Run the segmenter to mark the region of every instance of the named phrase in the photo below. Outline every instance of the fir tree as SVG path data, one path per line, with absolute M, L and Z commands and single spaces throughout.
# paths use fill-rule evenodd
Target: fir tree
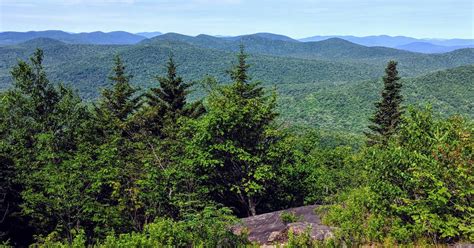
M 241 43 L 239 52 L 237 56 L 238 64 L 236 65 L 230 70 L 228 72 L 235 85 L 234 89 L 238 91 L 240 95 L 244 98 L 251 98 L 263 95 L 263 88 L 259 87 L 259 82 L 248 82 L 252 79 L 248 75 L 248 70 L 250 67 L 246 60 L 248 56 L 244 50 L 244 45 Z
M 27 100 L 33 118 L 39 123 L 44 124 L 43 128 L 48 129 L 51 127 L 51 119 L 48 118 L 54 111 L 56 105 L 60 99 L 58 92 L 49 81 L 43 67 L 43 51 L 38 48 L 30 59 L 31 65 L 24 61 L 20 61 L 17 66 L 15 66 L 11 72 L 14 82 L 14 90 L 19 94 L 23 95 Z
M 112 74 L 109 78 L 113 83 L 113 89 L 105 89 L 102 93 L 102 100 L 100 104 L 100 108 L 104 111 L 108 111 L 112 116 L 123 122 L 127 120 L 137 109 L 139 106 L 140 97 L 134 97 L 137 90 L 131 86 L 130 82 L 131 76 L 126 74 L 124 65 L 119 55 L 114 58 L 114 63 L 115 63 Z
M 250 66 L 246 61 L 246 60 L 248 56 L 249 55 L 245 54 L 243 43 L 242 45 L 241 43 L 239 52 L 237 56 L 238 62 L 238 64 L 232 68 L 229 72 L 231 79 L 237 84 L 247 84 L 250 79 L 248 75 L 248 70 Z
M 373 123 L 368 128 L 372 131 L 366 134 L 368 141 L 368 145 L 380 144 L 385 145 L 390 137 L 395 133 L 400 122 L 402 111 L 401 103 L 403 99 L 401 92 L 402 83 L 401 84 L 397 69 L 397 62 L 393 61 L 389 61 L 385 71 L 385 75 L 383 78 L 384 88 L 381 94 L 382 98 L 379 102 L 375 103 L 377 110 L 374 116 L 369 120 Z
M 238 64 L 230 72 L 233 84 L 222 86 L 211 92 L 208 103 L 208 112 L 199 122 L 199 129 L 196 142 L 199 148 L 197 157 L 206 159 L 194 162 L 202 167 L 199 170 L 209 185 L 214 199 L 220 203 L 232 205 L 238 203 L 238 212 L 242 215 L 256 215 L 261 200 L 275 176 L 275 169 L 278 164 L 271 159 L 270 152 L 279 139 L 279 135 L 272 125 L 277 115 L 275 111 L 275 95 L 268 97 L 258 83 L 250 83 L 247 71 L 249 67 L 245 60 L 246 56 L 242 47 L 238 56 Z M 195 150 L 188 153 L 196 152 Z
M 170 56 L 166 66 L 167 74 L 165 77 L 157 77 L 160 87 L 152 88 L 145 95 L 147 107 L 146 115 L 145 119 L 146 123 L 143 123 L 154 135 L 163 135 L 162 129 L 166 122 L 174 125 L 177 119 L 182 116 L 196 118 L 205 112 L 201 101 L 197 101 L 191 104 L 187 103 L 187 97 L 190 92 L 189 88 L 193 85 L 189 83 L 185 83 L 181 77 L 177 75 L 177 67 L 172 56 Z

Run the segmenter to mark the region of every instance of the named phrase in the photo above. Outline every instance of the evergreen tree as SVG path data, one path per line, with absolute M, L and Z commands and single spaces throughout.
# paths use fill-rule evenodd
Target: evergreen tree
M 400 122 L 400 118 L 402 114 L 402 110 L 401 103 L 403 99 L 401 92 L 402 83 L 401 84 L 397 69 L 397 62 L 393 61 L 389 61 L 385 71 L 385 75 L 383 78 L 384 88 L 381 94 L 382 98 L 379 102 L 375 103 L 377 110 L 374 116 L 369 120 L 373 123 L 368 127 L 371 131 L 370 133 L 366 133 L 368 140 L 368 145 L 380 144 L 385 145 L 390 137 L 395 133 Z
M 133 97 L 137 90 L 132 87 L 130 83 L 131 75 L 126 74 L 124 65 L 119 55 L 114 58 L 114 64 L 113 73 L 109 78 L 113 83 L 113 89 L 106 89 L 102 92 L 102 96 L 101 107 L 102 108 L 110 112 L 114 117 L 123 122 L 127 120 L 128 117 L 135 112 L 139 106 L 140 97 Z
M 145 113 L 145 123 L 142 124 L 156 136 L 165 136 L 163 131 L 164 125 L 174 126 L 178 118 L 182 116 L 196 118 L 205 112 L 201 100 L 190 104 L 186 101 L 187 97 L 190 92 L 189 89 L 193 84 L 183 82 L 183 78 L 177 75 L 177 67 L 172 56 L 170 56 L 166 66 L 167 74 L 165 77 L 157 77 L 160 87 L 152 88 L 145 94 L 147 109 Z
M 53 190 L 48 184 L 59 171 L 64 168 L 62 163 L 72 157 L 77 149 L 80 142 L 85 140 L 82 132 L 84 120 L 89 119 L 85 108 L 81 103 L 81 99 L 70 89 L 60 85 L 56 87 L 48 81 L 43 65 L 43 50 L 36 50 L 30 59 L 31 63 L 21 61 L 12 69 L 13 88 L 2 95 L 0 107 L 0 157 L 5 163 L 0 173 L 0 177 L 8 176 L 9 192 L 7 192 L 6 199 L 11 199 L 10 216 L 6 218 L 12 230 L 10 236 L 14 244 L 19 244 L 28 238 L 21 235 L 22 231 L 18 228 L 17 223 L 21 220 L 20 207 L 23 214 L 27 213 L 32 219 L 30 223 L 38 233 L 46 233 L 52 231 L 59 225 L 65 224 L 64 219 L 57 218 L 66 212 L 61 206 L 61 199 L 50 195 Z M 65 184 L 57 184 L 59 188 Z M 27 229 L 27 225 L 21 228 Z
M 193 162 L 199 166 L 198 171 L 209 188 L 213 199 L 228 206 L 234 206 L 240 215 L 256 215 L 259 202 L 274 178 L 276 163 L 272 159 L 271 151 L 279 138 L 277 132 L 272 126 L 273 121 L 277 115 L 275 111 L 275 95 L 267 96 L 258 83 L 250 83 L 247 73 L 248 65 L 245 60 L 246 56 L 242 47 L 238 57 L 239 63 L 229 72 L 234 83 L 218 88 L 212 92 L 208 100 L 208 113 L 196 123 L 197 129 L 193 145 L 189 147 L 194 149 L 187 152 L 200 159 Z
M 248 70 L 250 67 L 246 60 L 248 56 L 244 50 L 244 45 L 241 43 L 239 52 L 237 56 L 238 64 L 236 65 L 230 70 L 228 72 L 231 78 L 235 84 L 235 89 L 240 96 L 244 98 L 251 98 L 263 95 L 263 88 L 259 86 L 259 82 L 250 82 L 251 78 L 248 75 Z
M 43 51 L 38 48 L 30 59 L 31 65 L 24 61 L 20 61 L 17 66 L 15 66 L 11 72 L 14 82 L 14 94 L 20 94 L 26 101 L 25 103 L 29 105 L 28 107 L 32 118 L 39 124 L 44 124 L 39 128 L 44 130 L 51 128 L 51 121 L 48 117 L 53 113 L 55 106 L 59 100 L 59 94 L 47 78 L 43 66 Z
M 170 56 L 166 66 L 167 72 L 166 77 L 157 77 L 160 87 L 150 89 L 150 93 L 146 95 L 148 99 L 147 103 L 152 106 L 161 105 L 165 110 L 167 117 L 176 117 L 182 115 L 186 115 L 190 117 L 195 117 L 203 113 L 203 108 L 201 104 L 195 104 L 188 105 L 186 99 L 190 92 L 189 89 L 193 84 L 183 82 L 183 78 L 177 75 L 177 67 L 172 56 Z

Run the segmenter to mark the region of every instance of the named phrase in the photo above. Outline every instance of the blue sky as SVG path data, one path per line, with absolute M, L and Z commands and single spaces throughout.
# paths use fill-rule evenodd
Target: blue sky
M 0 0 L 0 31 L 63 30 L 72 32 L 107 31 L 122 30 L 132 32 L 150 31 L 175 32 L 191 35 L 203 33 L 214 35 L 234 35 L 261 32 L 269 32 L 283 34 L 296 38 L 318 35 L 354 35 L 359 36 L 384 34 L 391 35 L 402 35 L 420 38 L 473 38 L 474 34 L 473 14 L 474 10 L 474 1 L 470 0 Z

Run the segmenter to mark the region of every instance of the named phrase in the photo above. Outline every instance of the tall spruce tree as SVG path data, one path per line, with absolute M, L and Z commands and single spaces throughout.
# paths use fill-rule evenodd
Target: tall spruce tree
M 230 70 L 228 72 L 235 85 L 235 90 L 244 98 L 250 98 L 260 96 L 263 94 L 263 88 L 258 86 L 260 84 L 257 82 L 250 82 L 251 78 L 248 74 L 248 70 L 251 66 L 246 62 L 248 56 L 245 52 L 243 43 L 242 45 L 241 43 L 239 52 L 237 56 L 238 63 Z
M 131 75 L 127 74 L 125 65 L 118 54 L 114 59 L 114 66 L 109 79 L 113 84 L 111 88 L 103 91 L 96 114 L 100 123 L 99 129 L 104 136 L 101 141 L 99 154 L 93 156 L 100 156 L 104 153 L 108 154 L 110 160 L 113 161 L 113 166 L 107 161 L 97 161 L 97 165 L 102 168 L 106 168 L 107 173 L 103 173 L 108 177 L 113 178 L 110 183 L 116 185 L 113 194 L 104 193 L 100 195 L 99 201 L 110 205 L 110 211 L 111 218 L 105 221 L 108 225 L 112 225 L 117 230 L 141 230 L 147 217 L 140 198 L 141 194 L 139 183 L 145 176 L 147 172 L 144 168 L 142 152 L 143 147 L 142 138 L 140 135 L 139 118 L 142 103 L 141 96 L 136 96 L 137 89 L 130 84 Z M 110 185 L 105 185 L 101 190 L 105 192 L 110 192 Z M 117 215 L 122 217 L 114 219 Z
M 260 84 L 249 82 L 247 71 L 249 66 L 246 62 L 246 56 L 242 47 L 237 57 L 239 63 L 229 72 L 234 83 L 219 87 L 213 91 L 209 97 L 207 113 L 198 123 L 193 147 L 200 147 L 188 153 L 198 152 L 194 156 L 201 159 L 193 163 L 199 167 L 198 172 L 209 187 L 210 194 L 214 200 L 228 206 L 235 206 L 238 214 L 244 216 L 256 215 L 263 195 L 267 193 L 268 187 L 274 180 L 277 163 L 272 160 L 271 152 L 279 137 L 278 133 L 272 126 L 274 120 L 277 115 L 275 111 L 275 95 L 267 96 Z
M 5 198 L 10 200 L 9 211 L 10 215 L 5 217 L 5 221 L 10 228 L 7 232 L 10 236 L 13 244 L 20 246 L 29 237 L 25 236 L 28 225 L 21 227 L 17 225 L 22 222 L 20 211 L 31 215 L 30 225 L 39 233 L 52 231 L 56 227 L 65 223 L 61 218 L 66 211 L 62 211 L 62 198 L 52 197 L 54 190 L 49 184 L 59 171 L 65 168 L 63 163 L 73 157 L 78 148 L 80 142 L 84 140 L 83 133 L 84 121 L 88 119 L 86 108 L 82 105 L 81 100 L 72 90 L 61 85 L 56 86 L 49 82 L 43 66 L 43 50 L 36 50 L 29 62 L 21 61 L 12 69 L 13 88 L 3 93 L 0 102 L 0 157 L 2 164 L 0 172 L 0 177 L 7 176 L 9 190 Z M 53 185 L 60 187 L 70 184 L 65 183 Z M 60 179 L 69 180 L 68 176 Z
M 177 66 L 175 63 L 172 55 L 170 55 L 166 67 L 167 73 L 165 77 L 157 77 L 159 87 L 151 88 L 148 93 L 145 94 L 145 102 L 148 107 L 148 109 L 145 114 L 146 123 L 145 124 L 150 130 L 154 134 L 159 136 L 163 135 L 162 129 L 165 124 L 165 122 L 169 124 L 174 125 L 177 119 L 182 116 L 194 118 L 200 116 L 205 111 L 201 101 L 197 101 L 193 103 L 187 103 L 187 96 L 189 95 L 192 84 L 184 82 L 182 78 L 177 75 Z
M 403 112 L 402 111 L 401 103 L 403 99 L 401 92 L 402 85 L 400 81 L 400 77 L 398 76 L 397 65 L 397 61 L 389 61 L 385 70 L 385 75 L 383 78 L 384 88 L 381 94 L 382 98 L 379 102 L 375 103 L 377 110 L 374 116 L 369 120 L 373 123 L 368 128 L 372 131 L 365 133 L 368 139 L 368 145 L 372 146 L 378 144 L 385 145 L 390 137 L 395 133 L 400 122 L 400 118 Z
M 140 97 L 135 96 L 137 89 L 133 88 L 130 82 L 132 76 L 127 74 L 125 70 L 126 69 L 119 55 L 116 55 L 114 59 L 114 66 L 112 70 L 112 75 L 108 77 L 113 84 L 113 88 L 103 90 L 102 94 L 102 98 L 100 101 L 98 110 L 100 114 L 107 115 L 112 118 L 116 118 L 120 122 L 126 122 L 139 107 L 140 101 Z

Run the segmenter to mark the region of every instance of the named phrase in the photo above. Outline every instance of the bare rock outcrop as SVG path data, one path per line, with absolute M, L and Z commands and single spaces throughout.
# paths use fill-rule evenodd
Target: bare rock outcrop
M 256 242 L 260 244 L 269 244 L 284 243 L 288 238 L 288 234 L 291 229 L 294 234 L 300 234 L 308 230 L 312 238 L 318 240 L 323 240 L 333 237 L 333 228 L 322 224 L 319 216 L 315 213 L 314 209 L 320 206 L 316 205 L 309 205 L 311 206 L 306 206 L 268 213 L 242 219 L 242 226 L 236 227 L 235 232 L 241 232 L 244 228 L 248 232 L 249 240 L 252 242 Z M 284 223 L 280 215 L 286 212 L 291 213 L 299 219 L 295 222 L 291 223 Z

